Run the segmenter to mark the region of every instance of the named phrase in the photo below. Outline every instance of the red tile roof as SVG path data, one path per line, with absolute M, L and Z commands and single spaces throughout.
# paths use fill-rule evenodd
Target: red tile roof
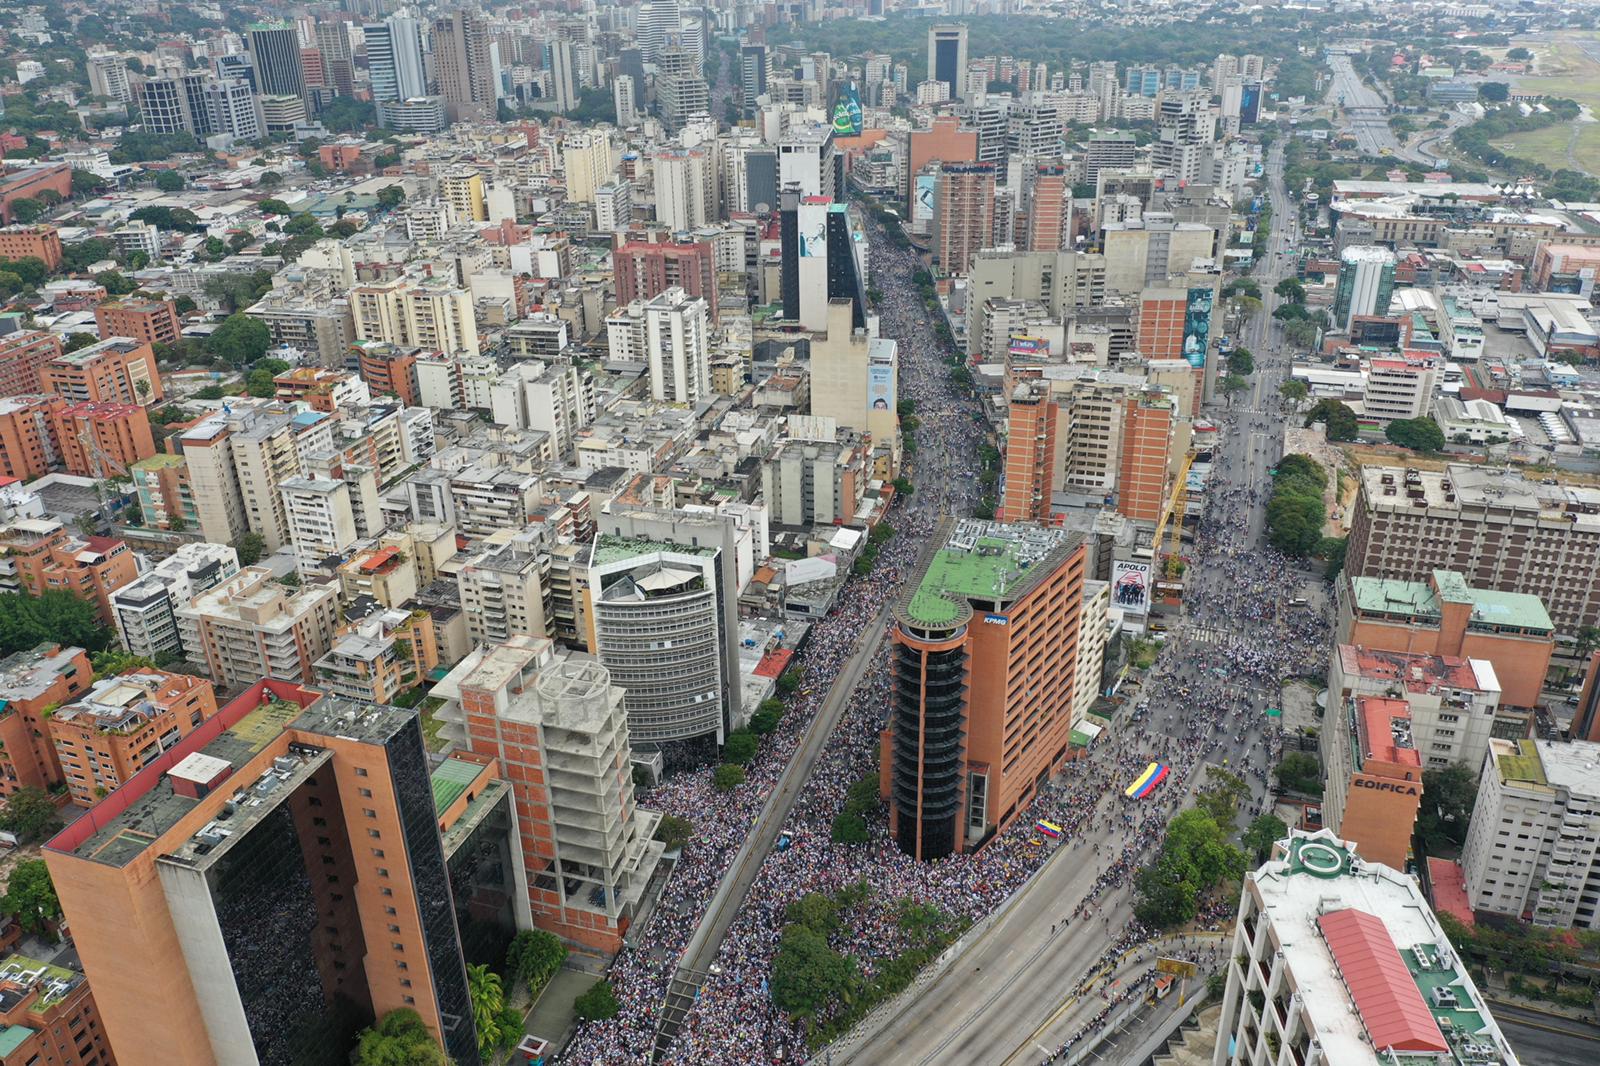
M 1381 919 L 1369 912 L 1348 908 L 1322 914 L 1317 921 L 1376 1051 L 1443 1053 L 1449 1049 L 1429 1009 Z
M 775 679 L 780 676 L 788 664 L 793 655 L 793 649 L 781 648 L 765 654 L 753 672 L 757 676 Z

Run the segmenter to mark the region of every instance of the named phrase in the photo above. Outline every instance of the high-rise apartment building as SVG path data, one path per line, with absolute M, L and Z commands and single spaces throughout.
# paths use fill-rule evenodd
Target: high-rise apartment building
M 212 588 L 239 572 L 237 551 L 229 545 L 202 542 L 182 545 L 174 554 L 110 595 L 119 636 L 125 649 L 134 654 L 153 658 L 164 655 L 183 656 L 186 652 L 176 613 L 178 608 L 188 604 L 193 597 Z
M 1423 773 L 1409 704 L 1404 700 L 1375 696 L 1357 696 L 1342 700 L 1325 714 L 1321 737 L 1323 762 L 1326 769 L 1321 817 L 1326 828 L 1349 839 L 1365 860 L 1404 869 L 1424 792 Z
M 613 101 L 615 121 L 618 128 L 625 130 L 637 124 L 639 117 L 639 111 L 635 102 L 636 96 L 635 83 L 633 75 L 619 74 L 613 79 Z
M 549 361 L 536 360 L 515 364 L 491 386 L 491 416 L 497 424 L 519 429 L 548 432 L 551 451 L 558 456 L 569 456 L 575 444 L 578 432 L 593 423 L 597 411 L 593 376 L 565 357 Z
M 89 984 L 81 973 L 57 964 L 13 953 L 0 962 L 0 1043 L 8 1049 L 8 1057 L 19 1063 L 50 1063 L 54 1066 L 114 1066 L 116 1059 L 106 1037 Z
M 1435 392 L 1442 369 L 1443 358 L 1429 354 L 1406 352 L 1397 356 L 1369 359 L 1363 395 L 1363 413 L 1380 422 L 1427 417 L 1433 411 Z
M 163 134 L 187 133 L 202 138 L 212 133 L 210 114 L 205 102 L 205 89 L 209 79 L 202 73 L 147 79 L 140 88 L 140 117 L 152 132 Z
M 1341 254 L 1332 315 L 1334 328 L 1348 331 L 1355 316 L 1385 315 L 1388 310 L 1394 285 L 1395 257 L 1393 252 L 1383 246 L 1362 246 L 1347 247 Z
M 1517 1059 L 1458 952 L 1454 949 L 1413 876 L 1358 857 L 1352 845 L 1326 829 L 1311 834 L 1293 831 L 1261 868 L 1246 875 L 1228 960 L 1213 1066 L 1261 1066 L 1288 1062 L 1351 1066 L 1380 1066 L 1398 1061 L 1465 1062 L 1517 1066 Z
M 692 404 L 711 395 L 709 361 L 709 316 L 707 302 L 702 298 L 689 296 L 684 290 L 674 287 L 663 291 L 644 303 L 646 350 L 649 366 L 651 397 L 659 401 Z
M 443 352 L 462 357 L 476 357 L 480 352 L 476 316 L 470 292 L 452 284 L 449 278 L 404 278 L 358 286 L 351 292 L 350 307 L 357 340 L 382 342 L 402 348 Z M 387 390 L 373 387 L 374 394 Z
M 283 682 L 259 679 L 207 722 L 155 758 L 117 793 L 49 842 L 45 857 L 120 1066 L 236 1066 L 288 1062 L 333 1066 L 347 1061 L 359 1030 L 396 1008 L 414 1009 L 455 1063 L 473 1066 L 480 1061 L 450 880 L 417 712 L 323 697 Z
M 767 92 L 768 69 L 769 59 L 766 46 L 762 44 L 743 44 L 740 49 L 740 68 L 743 111 L 747 114 L 753 113 L 757 105 L 757 99 Z
M 36 596 L 50 590 L 65 590 L 94 605 L 102 622 L 109 626 L 116 622 L 111 605 L 112 593 L 136 580 L 137 568 L 132 551 L 122 539 L 69 533 L 59 518 L 19 518 L 0 528 L 0 592 L 22 592 Z
M 295 552 L 299 572 L 303 578 L 313 572 L 331 557 L 340 556 L 357 540 L 358 533 L 349 486 L 344 479 L 300 476 L 283 480 L 280 486 L 289 541 Z
M 869 336 L 866 330 L 855 325 L 855 302 L 848 299 L 829 300 L 826 335 L 812 339 L 809 370 L 811 377 L 810 413 L 833 419 L 839 428 L 871 435 L 874 447 L 893 447 L 899 426 L 897 395 L 898 381 L 898 342 L 890 338 Z
M 1502 724 L 1500 713 L 1501 691 L 1490 661 L 1456 656 L 1381 651 L 1342 644 L 1336 645 L 1330 658 L 1328 700 L 1330 709 L 1367 696 L 1404 701 L 1408 709 L 1410 734 L 1424 770 L 1435 770 L 1454 765 L 1474 768 L 1480 765 L 1491 736 L 1528 731 L 1527 716 L 1507 715 Z
M 677 133 L 697 114 L 709 112 L 710 96 L 708 84 L 702 75 L 698 60 L 690 53 L 676 46 L 668 46 L 657 57 L 658 72 L 655 79 L 656 105 L 663 124 L 671 133 Z
M 929 28 L 927 72 L 929 79 L 943 83 L 948 88 L 948 99 L 964 99 L 967 95 L 968 43 L 968 29 L 966 25 L 935 24 Z
M 561 40 L 550 41 L 548 48 L 548 69 L 552 100 L 558 113 L 565 113 L 573 109 L 577 104 L 579 85 L 576 50 L 572 42 Z
M 734 516 L 622 508 L 596 517 L 599 532 L 587 564 L 588 647 L 610 670 L 613 681 L 624 688 L 634 747 L 655 750 L 674 742 L 713 738 L 718 742 L 747 719 L 739 687 L 737 599 L 741 553 L 748 550 Z M 669 663 L 662 662 L 661 631 L 676 631 Z
M 668 147 L 655 152 L 651 157 L 656 193 L 656 219 L 671 232 L 693 230 L 716 222 L 716 166 L 711 153 L 703 148 L 678 148 Z
M 1152 144 L 1151 165 L 1156 173 L 1170 175 L 1185 183 L 1210 181 L 1214 154 L 1216 118 L 1210 107 L 1210 94 L 1202 91 L 1172 93 L 1163 97 L 1158 105 L 1156 117 L 1156 138 Z
M 922 861 L 974 848 L 1012 823 L 1034 798 L 1037 788 L 1068 758 L 1086 564 L 1083 538 L 1063 531 L 966 519 L 941 525 L 935 543 L 893 608 L 891 671 L 893 688 L 879 784 L 890 805 L 890 832 L 903 852 Z
M 606 130 L 581 130 L 564 136 L 561 142 L 562 166 L 566 182 L 566 198 L 570 201 L 587 203 L 594 201 L 597 187 L 609 180 L 615 172 L 616 166 L 609 134 Z
M 517 635 L 544 638 L 551 634 L 551 599 L 553 591 L 550 580 L 551 556 L 530 538 L 521 538 L 509 543 L 489 548 L 468 558 L 457 574 L 458 587 L 469 640 L 475 647 L 501 643 Z
M 495 117 L 497 96 L 493 73 L 493 64 L 487 24 L 480 14 L 460 8 L 435 18 L 432 24 L 432 50 L 436 79 L 451 121 L 489 121 Z
M 330 647 L 338 619 L 338 588 L 334 585 L 308 585 L 292 590 L 276 582 L 268 568 L 252 566 L 195 598 L 176 612 L 188 656 L 206 664 L 208 676 L 228 688 L 246 687 L 265 677 L 309 685 L 314 677 L 313 665 Z
M 1556 929 L 1600 929 L 1600 780 L 1594 772 L 1600 745 L 1587 741 L 1511 740 L 1493 739 L 1483 762 L 1462 860 L 1469 904 L 1476 910 Z
M 515 790 L 525 883 L 533 922 L 565 939 L 608 954 L 618 950 L 661 856 L 662 846 L 651 839 L 660 816 L 635 805 L 629 728 L 622 690 L 599 661 L 557 653 L 548 639 L 517 636 L 473 652 L 432 691 L 451 699 L 439 713 L 447 719 L 459 717 L 467 749 L 478 756 L 496 760 Z
M 204 678 L 141 667 L 97 681 L 89 691 L 58 708 L 46 722 L 50 743 L 54 746 L 64 782 L 75 805 L 87 808 L 128 781 L 157 756 L 213 716 L 218 710 L 212 683 Z
M 1131 132 L 1107 131 L 1091 134 L 1084 153 L 1085 181 L 1095 185 L 1101 170 L 1131 170 L 1136 162 L 1137 140 Z
M 48 724 L 53 709 L 70 702 L 89 689 L 93 681 L 93 668 L 84 649 L 46 642 L 28 650 L 15 652 L 0 661 L 0 795 L 6 798 L 23 788 L 50 789 L 63 781 L 57 750 L 50 739 Z
M 55 411 L 56 431 L 61 465 L 70 474 L 98 479 L 127 477 L 135 463 L 155 455 L 156 450 L 146 409 L 138 404 L 107 402 L 84 402 L 65 406 Z
M 636 300 L 649 300 L 670 288 L 681 289 L 687 296 L 705 299 L 709 315 L 714 315 L 718 300 L 716 253 L 711 242 L 680 238 L 668 238 L 659 231 L 651 230 L 641 239 L 632 236 L 618 241 L 612 253 L 616 298 L 620 305 Z
M 1009 402 L 1001 499 L 997 519 L 1003 523 L 1050 522 L 1058 407 L 1048 395 L 1048 390 L 1035 383 L 1023 381 L 1016 385 Z
M 1159 519 L 1169 494 L 1175 456 L 1187 442 L 1180 437 L 1184 417 L 1171 393 L 1162 388 L 1142 389 L 1129 398 L 1124 406 L 1116 504 L 1119 513 L 1135 521 L 1154 525 Z
M 63 353 L 61 338 L 45 331 L 22 330 L 0 338 L 0 397 L 5 397 L 38 393 L 42 387 L 42 368 Z
M 1027 218 L 1026 247 L 1032 251 L 1054 251 L 1060 249 L 1068 232 L 1066 218 L 1071 189 L 1065 165 L 1058 161 L 1052 160 L 1035 164 L 1029 189 L 1026 214 Z
M 631 183 L 619 180 L 611 180 L 597 187 L 594 198 L 595 212 L 595 230 L 600 233 L 619 233 L 627 229 L 633 222 L 633 200 Z
M 158 403 L 165 397 L 153 350 L 150 344 L 126 337 L 112 337 L 69 353 L 60 354 L 41 368 L 42 388 L 74 403 L 93 402 L 109 402 L 147 406 Z
M 293 96 L 305 98 L 307 93 L 301 49 L 297 31 L 291 24 L 255 24 L 246 31 L 246 45 L 256 81 L 255 88 L 261 96 Z
M 937 183 L 933 233 L 933 254 L 939 269 L 944 275 L 965 275 L 976 252 L 992 243 L 995 203 L 995 167 L 989 164 L 962 164 L 946 163 L 940 167 Z
M 414 18 L 403 15 L 391 15 L 382 22 L 365 25 L 363 29 L 372 95 L 377 103 L 399 102 L 427 95 L 427 80 L 424 62 L 420 23 Z
M 1346 568 L 1350 575 L 1421 582 L 1437 569 L 1457 572 L 1475 588 L 1527 594 L 1539 598 L 1555 625 L 1559 640 L 1572 638 L 1583 626 L 1600 624 L 1600 491 L 1574 485 L 1543 485 L 1512 470 L 1449 463 L 1442 471 L 1369 466 L 1362 469 L 1360 490 L 1353 509 Z

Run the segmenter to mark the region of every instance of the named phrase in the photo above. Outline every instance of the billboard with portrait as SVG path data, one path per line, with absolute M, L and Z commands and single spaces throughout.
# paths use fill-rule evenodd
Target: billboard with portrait
M 922 174 L 915 178 L 915 193 L 912 218 L 914 223 L 931 223 L 934 213 L 937 174 Z
M 1215 293 L 1211 287 L 1189 289 L 1187 296 L 1183 344 L 1183 355 L 1192 367 L 1199 368 L 1205 365 Z
M 869 409 L 891 411 L 896 409 L 895 384 L 895 366 L 890 362 L 873 362 L 868 364 L 867 392 Z
M 1134 561 L 1116 561 L 1112 563 L 1111 580 L 1111 591 L 1112 605 L 1129 614 L 1143 616 L 1149 612 L 1152 569 L 1151 563 Z

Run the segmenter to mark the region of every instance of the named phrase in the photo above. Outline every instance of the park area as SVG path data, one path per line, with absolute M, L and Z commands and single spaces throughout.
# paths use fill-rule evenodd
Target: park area
M 1520 42 L 1534 52 L 1536 74 L 1514 78 L 1514 88 L 1520 92 L 1541 93 L 1550 97 L 1572 99 L 1585 109 L 1582 116 L 1575 121 L 1518 133 L 1494 140 L 1495 145 L 1518 156 L 1543 163 L 1553 170 L 1572 167 L 1600 177 L 1600 123 L 1593 119 L 1600 110 L 1600 34 L 1589 32 L 1561 33 L 1550 41 Z

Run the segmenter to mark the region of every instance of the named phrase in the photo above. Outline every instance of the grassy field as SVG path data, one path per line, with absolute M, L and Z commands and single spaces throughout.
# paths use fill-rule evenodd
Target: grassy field
M 1573 100 L 1588 107 L 1600 118 L 1600 63 L 1577 46 L 1580 39 L 1600 41 L 1600 34 L 1568 34 L 1553 42 L 1527 44 L 1536 52 L 1538 75 L 1516 78 L 1516 88 Z M 1562 125 L 1515 135 L 1494 142 L 1520 156 L 1541 162 L 1553 169 L 1571 166 L 1573 162 L 1592 175 L 1600 176 L 1600 122 L 1577 122 L 1578 136 L 1572 143 L 1572 125 Z M 1572 160 L 1567 155 L 1569 141 L 1572 145 Z

